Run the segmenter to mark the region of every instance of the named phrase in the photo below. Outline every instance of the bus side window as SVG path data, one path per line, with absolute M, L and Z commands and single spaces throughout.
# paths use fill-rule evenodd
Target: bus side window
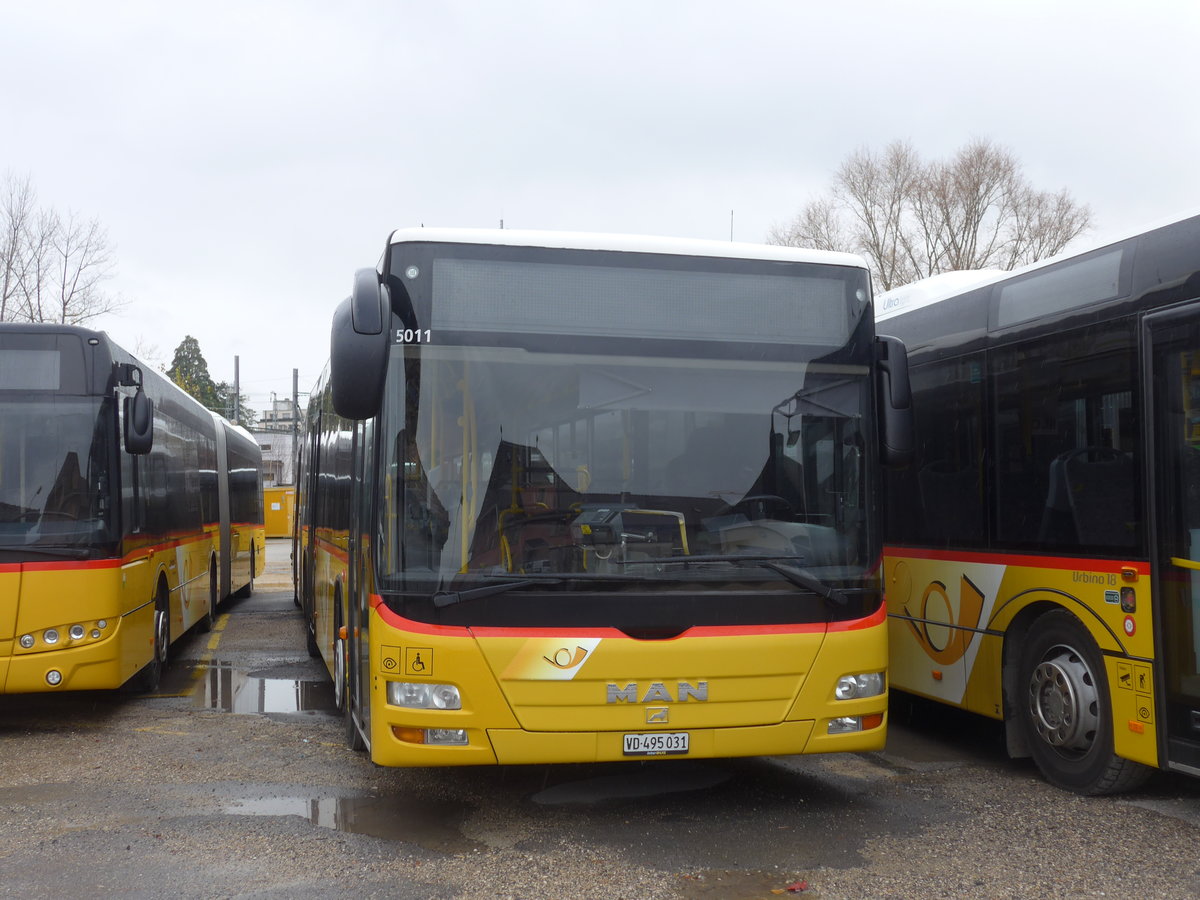
M 981 547 L 985 537 L 982 418 L 983 410 L 983 353 L 914 368 L 910 374 L 913 397 L 915 444 L 914 460 L 909 470 L 888 474 L 890 534 L 899 542 L 928 543 L 937 546 Z
M 1049 549 L 1130 550 L 1141 545 L 1142 535 L 1135 481 L 1139 450 L 1137 411 L 1129 385 L 1135 383 L 1135 354 L 1132 323 L 1126 322 L 1070 337 L 1029 343 L 995 353 L 997 426 L 996 439 L 996 496 L 997 536 L 1003 542 Z

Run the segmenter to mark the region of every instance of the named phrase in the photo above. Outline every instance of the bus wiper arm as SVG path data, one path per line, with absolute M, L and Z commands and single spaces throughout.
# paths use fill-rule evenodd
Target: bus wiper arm
M 0 545 L 0 553 L 12 553 L 16 555 L 29 554 L 70 559 L 83 559 L 87 557 L 90 551 L 86 548 L 74 547 L 42 547 L 30 545 Z
M 539 584 L 545 584 L 545 581 L 524 580 L 510 581 L 487 585 L 462 591 L 439 591 L 434 593 L 432 598 L 434 606 L 440 609 L 463 602 L 475 600 L 521 588 Z
M 676 563 L 686 565 L 690 563 L 731 562 L 747 562 L 764 563 L 770 561 L 787 560 L 799 562 L 803 562 L 804 558 L 799 556 L 775 554 L 703 554 L 663 557 L 639 558 L 617 561 L 616 565 L 634 565 L 648 563 Z
M 777 572 L 794 584 L 812 591 L 822 597 L 829 603 L 843 608 L 849 605 L 849 599 L 844 592 L 823 582 L 806 570 L 792 566 L 769 560 L 764 560 L 762 566 Z

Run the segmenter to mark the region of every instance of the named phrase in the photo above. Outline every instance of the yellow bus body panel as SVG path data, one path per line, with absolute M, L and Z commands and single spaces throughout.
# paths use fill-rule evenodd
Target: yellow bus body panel
M 7 674 L 0 692 L 8 694 L 51 691 L 109 689 L 118 687 L 150 661 L 153 650 L 153 606 L 148 601 L 153 595 L 141 573 L 149 567 L 145 562 L 125 567 L 114 561 L 103 566 L 54 568 L 28 565 L 20 574 L 8 572 L 0 576 L 3 608 L 14 610 L 15 628 L 7 645 L 10 649 L 6 661 Z M 21 648 L 17 640 L 23 635 L 33 635 L 36 644 L 30 649 Z M 146 602 L 129 610 L 124 609 L 130 596 L 145 596 Z M 58 633 L 58 642 L 49 646 L 43 638 L 49 628 Z M 84 631 L 83 639 L 71 639 L 70 627 L 80 625 Z M 51 686 L 46 677 L 52 670 L 61 674 L 61 682 Z
M 371 613 L 371 755 L 374 762 L 389 766 L 422 766 L 610 761 L 646 758 L 623 755 L 623 736 L 628 733 L 688 732 L 689 752 L 668 758 L 699 758 L 883 749 L 886 732 L 886 695 L 840 702 L 833 695 L 840 675 L 887 671 L 885 625 L 825 633 L 823 628 L 801 632 L 686 635 L 667 641 L 639 641 L 613 631 L 522 634 L 503 629 L 403 631 L 375 611 Z M 457 685 L 462 695 L 462 710 L 408 709 L 387 704 L 389 680 Z M 464 729 L 469 743 L 463 747 L 414 743 L 410 734 L 423 729 Z M 831 718 L 879 715 L 883 724 L 863 731 L 829 735 Z
M 998 719 L 1004 718 L 1002 676 L 1003 644 L 1008 626 L 1033 605 L 1066 609 L 1090 632 L 1104 658 L 1112 710 L 1114 750 L 1120 757 L 1158 767 L 1158 739 L 1154 708 L 1154 658 L 1151 586 L 1148 563 L 965 553 L 915 551 L 889 547 L 885 556 L 891 676 L 894 687 Z
M 0 565 L 0 694 L 118 688 L 152 660 L 154 644 L 154 597 L 160 579 L 167 585 L 170 612 L 169 638 L 173 642 L 209 612 L 211 584 L 210 569 L 216 536 L 214 530 L 198 538 L 134 551 L 124 560 Z M 35 645 L 27 650 L 18 644 L 21 635 L 33 636 Z M 82 626 L 83 638 L 70 638 L 71 626 Z M 49 673 L 58 672 L 62 679 L 55 685 L 46 680 Z M 57 641 L 50 645 L 44 638 L 48 630 L 57 634 Z

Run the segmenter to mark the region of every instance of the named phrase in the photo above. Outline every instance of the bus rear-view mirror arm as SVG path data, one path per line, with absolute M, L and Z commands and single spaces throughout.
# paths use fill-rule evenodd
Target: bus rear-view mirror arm
M 146 455 L 151 451 L 153 444 L 153 401 L 144 393 L 142 371 L 134 364 L 117 364 L 116 369 L 117 383 L 123 387 L 136 386 L 136 391 L 132 397 L 126 396 L 123 401 L 124 433 L 124 444 L 126 452 L 132 455 Z

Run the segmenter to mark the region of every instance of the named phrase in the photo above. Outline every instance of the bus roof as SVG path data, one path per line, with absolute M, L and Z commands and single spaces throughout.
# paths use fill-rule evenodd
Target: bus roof
M 586 250 L 599 250 L 808 263 L 866 268 L 864 259 L 856 254 L 773 245 L 640 235 L 495 229 L 420 228 L 394 230 L 388 242 L 392 245 L 411 242 L 453 243 Z
M 875 318 L 877 322 L 944 300 L 968 290 L 1005 277 L 1012 273 L 997 269 L 982 269 L 978 270 L 956 270 L 939 274 L 875 295 Z
M 1153 231 L 1200 215 L 1200 209 L 1193 210 L 1155 221 L 1149 225 L 1129 230 L 1082 247 L 1058 254 L 1012 270 L 987 269 L 954 271 L 939 274 L 875 295 L 875 321 L 881 322 L 899 315 L 955 297 L 975 288 L 1030 272 L 1106 247 L 1115 245 Z

